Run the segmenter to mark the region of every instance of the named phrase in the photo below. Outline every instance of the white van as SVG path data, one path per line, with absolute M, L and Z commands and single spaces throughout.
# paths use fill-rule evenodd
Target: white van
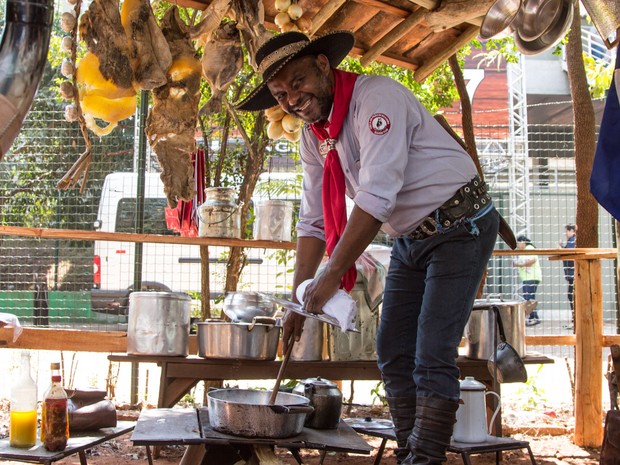
M 94 281 L 91 296 L 93 311 L 112 314 L 127 314 L 129 295 L 134 286 L 134 267 L 136 243 L 111 241 L 94 241 Z M 201 272 L 199 246 L 155 243 L 143 243 L 142 290 L 156 290 L 199 293 Z M 134 232 L 137 185 L 137 173 L 112 173 L 105 177 L 95 229 L 104 232 Z M 257 290 L 285 295 L 291 293 L 293 260 L 285 261 L 290 255 L 278 250 L 249 248 L 247 252 L 248 262 L 243 271 L 239 286 L 239 290 Z M 165 210 L 167 203 L 159 173 L 145 173 L 144 234 L 176 235 L 166 227 Z M 211 297 L 221 295 L 224 285 L 227 247 L 209 247 Z M 273 175 L 263 175 L 258 183 L 270 180 Z M 264 189 L 258 189 L 256 200 L 264 196 Z M 287 194 L 284 198 L 293 198 Z

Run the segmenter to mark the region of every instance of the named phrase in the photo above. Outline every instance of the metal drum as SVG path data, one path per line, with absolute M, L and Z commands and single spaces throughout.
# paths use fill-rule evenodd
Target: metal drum
M 497 306 L 504 328 L 507 342 L 516 350 L 520 357 L 524 357 L 526 353 L 526 348 L 524 336 L 525 330 L 525 301 L 504 301 L 500 299 L 476 299 L 474 306 L 464 332 L 465 344 L 465 356 L 474 359 L 488 360 L 494 352 L 496 347 L 501 341 L 495 315 L 492 310 L 493 306 Z
M 190 305 L 191 299 L 187 294 L 168 292 L 132 292 L 129 298 L 129 311 L 127 337 L 127 353 L 135 355 L 149 355 L 188 356 L 188 345 L 190 320 Z

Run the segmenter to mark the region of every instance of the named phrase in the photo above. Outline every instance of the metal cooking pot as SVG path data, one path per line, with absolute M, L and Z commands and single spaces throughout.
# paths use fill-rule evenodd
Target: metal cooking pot
M 150 355 L 187 356 L 189 351 L 188 344 L 190 320 L 190 307 L 191 299 L 187 294 L 168 292 L 132 292 L 129 298 L 129 305 L 127 339 L 127 353 L 134 355 Z
M 248 291 L 248 292 L 239 291 L 237 292 L 230 292 L 225 296 L 223 309 L 224 313 L 234 322 L 244 322 L 251 323 L 255 317 L 274 317 L 278 309 L 276 303 L 267 299 L 262 293 Z
M 551 27 L 560 11 L 562 6 L 562 0 L 524 0 L 523 5 L 514 21 L 511 25 L 511 29 L 518 31 L 518 35 L 523 39 L 528 41 L 535 40 L 547 31 Z
M 275 360 L 277 353 L 278 342 L 280 337 L 280 326 L 274 318 L 255 318 L 252 323 L 234 322 L 228 322 L 221 320 L 209 320 L 197 323 L 197 339 L 199 356 L 206 358 L 229 359 L 262 360 Z
M 318 377 L 304 380 L 293 389 L 293 393 L 305 396 L 310 400 L 310 404 L 314 407 L 315 411 L 306 418 L 305 426 L 317 429 L 336 429 L 339 424 L 341 413 L 343 396 L 336 383 L 328 380 Z
M 315 410 L 309 405 L 309 401 L 306 397 L 294 394 L 278 392 L 274 405 L 269 405 L 271 391 L 262 391 L 246 389 L 216 389 L 207 393 L 210 426 L 216 430 L 224 433 L 247 437 L 268 438 L 285 438 L 297 435 L 302 431 L 307 414 L 311 413 Z
M 521 0 L 496 0 L 490 8 L 484 18 L 481 25 L 479 34 L 482 39 L 489 39 L 503 31 L 504 29 L 508 28 L 515 19 L 521 7 Z
M 553 47 L 558 44 L 566 34 L 571 24 L 574 12 L 574 6 L 572 0 L 562 0 L 560 10 L 554 17 L 552 22 L 544 33 L 532 40 L 526 40 L 521 34 L 520 27 L 514 35 L 515 44 L 520 52 L 526 55 L 532 55 L 540 53 Z
M 465 343 L 465 356 L 472 359 L 488 360 L 493 353 L 500 338 L 496 317 L 493 311 L 493 306 L 497 306 L 502 320 L 507 342 L 511 344 L 521 357 L 526 355 L 525 334 L 525 301 L 506 301 L 491 297 L 484 299 L 476 299 L 469 319 L 464 331 Z

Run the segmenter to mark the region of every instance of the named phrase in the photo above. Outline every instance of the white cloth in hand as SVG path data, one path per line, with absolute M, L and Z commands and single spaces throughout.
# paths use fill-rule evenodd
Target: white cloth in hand
M 328 300 L 322 310 L 325 314 L 334 318 L 338 321 L 340 328 L 343 332 L 355 329 L 354 320 L 357 308 L 356 303 L 350 295 L 346 291 L 339 289 L 333 297 Z M 300 284 L 297 289 L 296 294 L 298 300 L 303 306 L 303 298 L 306 288 L 312 281 L 312 279 L 308 279 Z

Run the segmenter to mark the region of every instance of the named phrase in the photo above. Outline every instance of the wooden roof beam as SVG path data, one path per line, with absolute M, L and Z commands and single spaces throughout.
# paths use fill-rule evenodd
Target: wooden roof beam
M 441 53 L 437 55 L 431 60 L 426 60 L 423 65 L 418 68 L 414 74 L 415 81 L 421 82 L 425 80 L 433 71 L 445 61 L 468 43 L 479 33 L 479 26 L 470 25 L 467 29 L 465 29 L 457 39 L 447 48 Z
M 327 21 L 347 0 L 331 0 L 327 3 L 326 3 L 312 19 L 312 26 L 309 32 L 309 36 L 313 36 Z
M 480 27 L 483 18 L 493 4 L 495 0 L 445 0 L 440 7 L 435 10 L 428 13 L 426 18 L 426 22 L 430 29 L 435 32 L 439 32 L 453 27 L 465 22 L 474 23 Z
M 411 12 L 395 6 L 390 4 L 387 0 L 353 0 L 355 3 L 368 6 L 379 10 L 387 14 L 405 19 L 409 16 Z
M 380 55 L 377 59 L 377 61 L 390 65 L 396 66 L 414 71 L 418 68 L 417 64 L 403 60 L 402 57 L 397 56 L 392 54 L 386 53 L 387 54 Z M 360 58 L 367 51 L 359 47 L 354 46 L 349 55 L 355 58 Z
M 395 43 L 423 20 L 426 16 L 427 10 L 421 7 L 420 7 L 407 18 L 391 30 L 380 39 L 361 57 L 360 62 L 362 66 L 366 66 L 373 62 L 376 58 L 387 50 Z
M 446 16 L 442 14 L 442 17 L 435 19 L 432 18 L 435 13 L 441 14 L 441 11 L 446 10 L 449 21 L 457 25 L 456 18 L 450 17 L 450 11 L 462 15 L 466 10 L 472 13 L 467 13 L 465 17 L 460 17 L 460 22 L 471 24 L 480 27 L 484 16 L 495 1 L 493 0 L 409 0 L 410 2 L 427 9 L 429 12 L 427 19 L 430 28 L 435 32 L 449 28 L 438 25 L 441 21 L 446 20 Z

